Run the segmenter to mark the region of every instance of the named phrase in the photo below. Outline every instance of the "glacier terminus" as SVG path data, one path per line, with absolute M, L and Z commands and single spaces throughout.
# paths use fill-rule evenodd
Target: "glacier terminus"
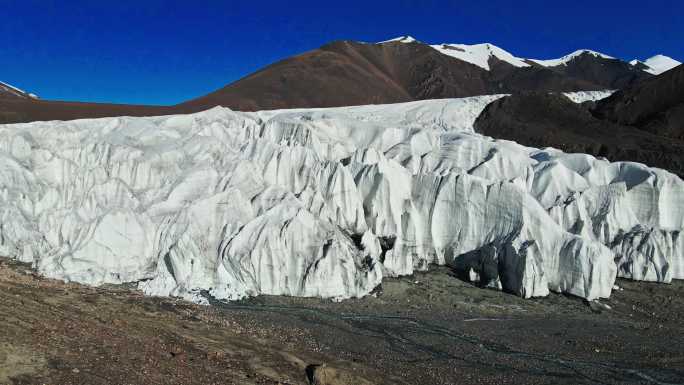
M 661 282 L 684 278 L 684 182 L 673 173 L 632 162 L 613 162 L 583 154 L 568 154 L 552 148 L 537 149 L 480 135 L 473 130 L 473 122 L 488 103 L 503 95 L 336 108 L 237 112 L 219 107 L 195 114 L 137 118 L 126 117 L 0 125 L 0 254 L 31 263 L 45 276 L 94 285 L 133 282 L 149 295 L 177 296 L 206 304 L 207 296 L 229 300 L 261 294 L 322 297 L 338 299 L 365 296 L 381 283 L 383 277 L 407 275 L 435 264 L 451 266 L 467 279 L 528 298 L 561 292 L 592 300 L 610 296 L 616 277 Z M 576 101 L 593 100 L 596 95 L 568 95 Z

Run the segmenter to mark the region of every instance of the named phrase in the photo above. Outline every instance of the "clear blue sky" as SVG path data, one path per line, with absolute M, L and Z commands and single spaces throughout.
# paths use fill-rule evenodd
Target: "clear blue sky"
M 0 0 L 0 79 L 48 99 L 159 104 L 172 104 L 210 92 L 279 59 L 317 47 L 331 40 L 379 41 L 405 34 L 430 43 L 468 43 L 491 42 L 519 56 L 538 58 L 558 57 L 580 48 L 590 48 L 622 59 L 645 58 L 661 52 L 684 62 L 684 0 L 562 1 L 401 1 L 249 1 L 73 0 Z

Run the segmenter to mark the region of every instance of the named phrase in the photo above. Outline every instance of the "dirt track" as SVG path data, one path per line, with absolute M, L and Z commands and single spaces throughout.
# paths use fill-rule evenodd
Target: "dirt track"
M 622 288 L 604 303 L 612 307 L 591 306 L 576 298 L 554 295 L 544 299 L 525 300 L 499 292 L 475 288 L 452 277 L 446 268 L 405 278 L 387 280 L 375 296 L 335 303 L 326 300 L 263 296 L 246 301 L 205 307 L 171 299 L 142 297 L 137 291 L 122 287 L 93 288 L 36 277 L 26 266 L 0 259 L 0 384 L 307 384 L 313 381 L 322 384 L 529 384 L 640 383 L 647 384 L 684 383 L 684 328 L 680 319 L 684 312 L 684 284 L 661 285 L 620 281 Z

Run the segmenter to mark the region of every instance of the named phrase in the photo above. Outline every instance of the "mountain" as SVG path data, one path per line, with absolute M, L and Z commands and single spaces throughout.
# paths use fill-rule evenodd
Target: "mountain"
M 140 116 L 198 112 L 217 106 L 224 106 L 235 110 L 250 111 L 272 109 L 326 107 L 405 102 L 418 100 L 450 98 L 529 91 L 558 92 L 621 89 L 654 76 L 645 64 L 634 65 L 591 50 L 580 50 L 557 59 L 532 59 L 520 58 L 492 44 L 426 44 L 410 36 L 403 36 L 378 43 L 368 43 L 349 41 L 336 41 L 314 50 L 281 60 L 209 94 L 172 106 L 163 107 L 36 100 L 17 88 L 6 86 L 0 96 L 0 123 L 25 122 L 40 120 L 61 120 L 125 115 Z
M 253 110 L 310 107 L 323 107 L 385 103 L 441 98 L 451 98 L 524 91 L 573 91 L 615 89 L 624 87 L 653 75 L 623 61 L 588 50 L 578 51 L 559 59 L 535 60 L 518 58 L 504 50 L 489 43 L 472 45 L 456 44 L 427 45 L 408 35 L 378 43 L 365 43 L 349 41 L 339 41 L 276 63 L 207 95 L 175 106 L 186 112 L 198 111 L 218 105 L 240 110 Z
M 645 131 L 662 136 L 679 140 L 684 140 L 684 65 L 680 65 L 657 76 L 635 84 L 619 91 L 598 103 L 594 113 L 597 116 L 619 124 L 633 126 Z
M 508 96 L 491 103 L 476 120 L 475 127 L 478 132 L 498 138 L 513 140 L 522 144 L 540 147 L 556 147 L 568 152 L 581 152 L 604 157 L 614 161 L 629 160 L 663 168 L 684 176 L 684 65 L 657 76 L 637 83 L 593 104 L 581 105 L 574 103 L 564 96 L 544 93 L 525 93 Z
M 39 99 L 36 95 L 26 92 L 18 88 L 6 83 L 0 81 L 0 101 L 7 99 Z
M 682 64 L 682 63 L 676 60 L 664 55 L 656 55 L 644 61 L 640 61 L 636 59 L 631 61 L 630 60 L 630 64 L 639 68 L 642 70 L 655 75 L 658 75 Z
M 42 100 L 38 99 L 17 97 L 17 98 L 0 99 L 0 124 L 38 121 L 61 120 L 69 120 L 87 118 L 94 118 L 118 116 L 149 116 L 171 114 L 176 112 L 174 108 L 155 106 L 133 105 L 98 103 L 90 103 Z
M 427 62 L 437 64 L 447 61 L 422 44 L 406 44 L 395 42 L 379 45 L 344 42 L 336 42 L 308 52 L 280 61 L 225 87 L 200 98 L 176 106 L 185 111 L 198 111 L 219 105 L 238 110 L 252 110 L 305 107 L 319 107 L 403 102 L 414 99 L 405 86 L 411 80 L 410 66 L 402 66 L 398 63 L 413 61 L 415 66 L 423 65 Z M 469 69 L 464 65 L 461 69 L 466 77 Z
M 593 87 L 602 87 L 605 89 L 619 89 L 630 85 L 639 81 L 650 77 L 650 75 L 626 62 L 591 50 L 579 50 L 558 59 L 542 60 L 529 59 L 527 61 L 562 74 L 566 77 L 573 79 L 580 79 L 593 85 Z M 539 91 L 530 88 L 526 90 Z

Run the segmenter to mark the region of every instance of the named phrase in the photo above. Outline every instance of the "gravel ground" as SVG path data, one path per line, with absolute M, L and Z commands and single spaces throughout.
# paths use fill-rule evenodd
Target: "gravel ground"
M 329 300 L 263 296 L 238 302 L 199 306 L 175 299 L 143 297 L 137 290 L 125 287 L 87 287 L 38 277 L 26 266 L 0 258 L 0 384 L 450 384 L 684 384 L 684 281 L 667 285 L 620 280 L 610 300 L 590 304 L 576 298 L 556 295 L 529 301 L 497 291 L 477 288 L 455 278 L 447 268 L 435 268 L 430 272 L 386 281 L 371 296 L 336 303 Z

